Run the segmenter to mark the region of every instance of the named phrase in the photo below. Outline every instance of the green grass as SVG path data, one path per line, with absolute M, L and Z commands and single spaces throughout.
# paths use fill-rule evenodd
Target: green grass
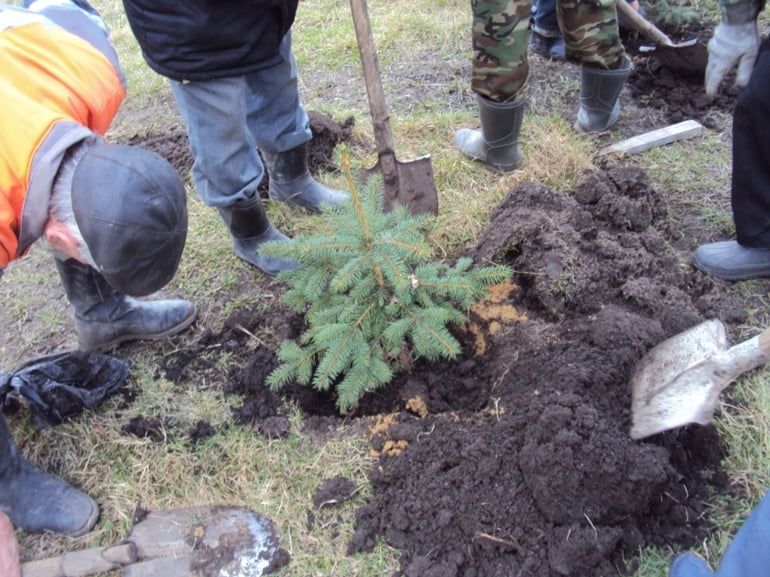
M 111 398 L 96 410 L 52 429 L 37 432 L 26 423 L 26 409 L 10 420 L 15 440 L 25 456 L 87 491 L 99 502 L 103 513 L 95 531 L 79 539 L 19 534 L 25 561 L 120 540 L 127 534 L 135 505 L 156 509 L 203 503 L 242 503 L 272 517 L 293 560 L 278 577 L 390 575 L 396 570 L 400 553 L 380 543 L 370 555 L 346 555 L 346 543 L 353 530 L 355 508 L 365 503 L 369 489 L 365 474 L 373 464 L 365 437 L 335 430 L 321 440 L 303 434 L 300 412 L 291 414 L 289 438 L 270 442 L 244 427 L 231 426 L 193 447 L 183 438 L 199 419 L 218 425 L 230 421 L 229 407 L 239 399 L 225 398 L 203 380 L 176 386 L 157 372 L 162 357 L 174 353 L 173 345 L 164 342 L 140 349 L 132 357 L 131 388 L 138 394 L 133 403 L 125 405 L 120 398 Z M 580 83 L 573 68 L 534 60 L 532 75 L 547 75 L 550 81 L 533 84 L 520 140 L 526 161 L 522 170 L 504 176 L 490 173 L 457 152 L 450 141 L 457 127 L 477 127 L 477 114 L 468 83 L 470 51 L 470 7 L 462 0 L 371 0 L 369 9 L 393 127 L 396 153 L 400 161 L 430 153 L 442 206 L 431 242 L 440 257 L 452 258 L 477 240 L 496 204 L 519 182 L 538 182 L 559 191 L 576 185 L 608 138 L 579 136 L 572 129 L 574 97 Z M 305 108 L 327 112 L 337 120 L 356 115 L 355 135 L 365 140 L 354 151 L 354 163 L 372 167 L 376 158 L 368 106 L 348 3 L 329 0 L 301 2 L 293 36 Z M 205 207 L 189 187 L 190 232 L 179 272 L 163 293 L 196 301 L 206 325 L 216 330 L 229 313 L 244 306 L 270 309 L 281 295 L 254 289 L 259 273 L 236 258 L 217 212 Z M 725 407 L 716 423 L 731 452 L 724 465 L 733 483 L 744 491 L 744 500 L 715 502 L 711 515 L 721 529 L 696 550 L 716 564 L 735 529 L 770 483 L 770 434 L 770 370 L 756 370 L 732 386 L 738 402 Z M 13 367 L 24 357 L 72 345 L 71 316 L 48 255 L 35 248 L 27 258 L 9 267 L 0 285 L 0 307 L 7 322 L 2 344 L 4 369 Z M 730 118 L 724 118 L 724 131 L 705 130 L 701 138 L 655 149 L 633 159 L 645 168 L 656 187 L 677 191 L 682 207 L 696 207 L 714 229 L 729 234 Z M 117 0 L 93 0 L 108 21 L 129 82 L 129 95 L 108 137 L 160 129 L 177 115 L 167 82 L 146 67 Z M 353 500 L 338 508 L 317 511 L 311 501 L 319 481 L 337 475 L 353 479 L 360 491 Z M 748 338 L 757 327 L 770 325 L 765 282 L 738 283 L 734 290 L 758 303 L 751 311 L 742 338 Z M 313 230 L 319 223 L 312 215 L 275 203 L 268 203 L 270 219 L 288 234 Z M 120 430 L 138 414 L 159 419 L 167 436 L 163 443 L 124 435 Z M 638 577 L 665 577 L 672 552 L 668 548 L 641 551 Z M 690 3 L 708 15 L 717 12 L 714 0 Z M 320 176 L 325 185 L 344 186 L 339 174 Z M 631 137 L 633 128 L 621 124 L 611 139 Z M 311 510 L 316 516 L 313 526 L 307 522 Z

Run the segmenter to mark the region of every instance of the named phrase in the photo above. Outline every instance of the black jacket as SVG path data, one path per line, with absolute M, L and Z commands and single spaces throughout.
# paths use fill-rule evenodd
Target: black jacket
M 270 67 L 280 62 L 279 44 L 293 23 L 299 0 L 123 0 L 129 23 L 149 66 L 161 75 L 177 80 L 206 80 L 243 74 Z

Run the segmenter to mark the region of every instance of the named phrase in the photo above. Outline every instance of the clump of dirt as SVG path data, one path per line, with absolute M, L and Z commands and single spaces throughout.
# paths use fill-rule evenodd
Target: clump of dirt
M 725 481 L 718 468 L 723 454 L 714 427 L 694 426 L 639 442 L 630 441 L 629 379 L 635 364 L 652 345 L 701 321 L 717 307 L 731 308 L 715 286 L 700 274 L 682 270 L 667 249 L 667 239 L 654 228 L 666 211 L 640 168 L 611 166 L 588 174 L 578 188 L 563 194 L 529 182 L 518 186 L 500 203 L 472 256 L 478 264 L 490 261 L 508 263 L 517 273 L 506 303 L 519 313 L 490 318 L 484 307 L 473 312 L 464 331 L 467 352 L 458 361 L 419 365 L 388 388 L 401 403 L 400 428 L 391 427 L 391 439 L 407 440 L 396 452 L 384 452 L 370 474 L 373 500 L 358 511 L 356 532 L 349 551 L 369 551 L 378 537 L 403 550 L 403 576 L 593 575 L 606 577 L 624 569 L 639 547 L 653 545 L 690 547 L 705 536 L 710 527 L 703 519 L 704 501 Z M 404 400 L 417 392 L 423 397 L 430 415 L 421 418 L 403 409 Z M 479 356 L 474 334 L 487 333 L 483 356 Z
M 720 129 L 720 124 L 714 113 L 732 111 L 739 89 L 734 86 L 735 71 L 728 73 L 715 99 L 707 97 L 704 90 L 705 62 L 690 68 L 685 63 L 684 68 L 671 69 L 666 66 L 666 59 L 658 57 L 655 51 L 646 51 L 641 48 L 655 45 L 636 31 L 625 31 L 622 35 L 622 41 L 633 66 L 627 85 L 633 99 L 639 105 L 661 110 L 668 122 L 673 124 L 687 120 L 698 120 L 705 128 Z M 706 46 L 713 33 L 715 22 L 705 21 L 691 21 L 682 28 L 667 29 L 664 25 L 657 25 L 674 43 L 696 40 L 699 47 L 706 55 Z

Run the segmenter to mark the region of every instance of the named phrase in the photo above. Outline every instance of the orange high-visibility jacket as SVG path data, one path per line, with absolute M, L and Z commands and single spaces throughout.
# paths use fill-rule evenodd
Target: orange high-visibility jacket
M 41 13 L 0 4 L 0 275 L 9 262 L 23 255 L 32 243 L 41 237 L 48 217 L 48 204 L 55 176 L 68 148 L 74 144 L 105 133 L 125 96 L 125 80 L 103 24 L 96 16 L 84 12 L 69 2 L 47 2 Z

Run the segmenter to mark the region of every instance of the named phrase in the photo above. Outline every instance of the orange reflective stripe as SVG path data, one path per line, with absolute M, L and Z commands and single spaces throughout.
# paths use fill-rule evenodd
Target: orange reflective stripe
M 3 104 L 0 125 L 0 245 L 0 267 L 5 267 L 9 260 L 17 259 L 19 221 L 28 185 L 31 161 L 35 154 L 45 148 L 45 139 L 54 125 L 60 120 L 72 120 L 102 135 L 108 129 L 125 95 L 125 90 L 115 69 L 106 57 L 84 40 L 62 29 L 45 27 L 37 22 L 3 30 L 0 34 L 0 69 L 3 79 L 0 83 L 0 100 Z

